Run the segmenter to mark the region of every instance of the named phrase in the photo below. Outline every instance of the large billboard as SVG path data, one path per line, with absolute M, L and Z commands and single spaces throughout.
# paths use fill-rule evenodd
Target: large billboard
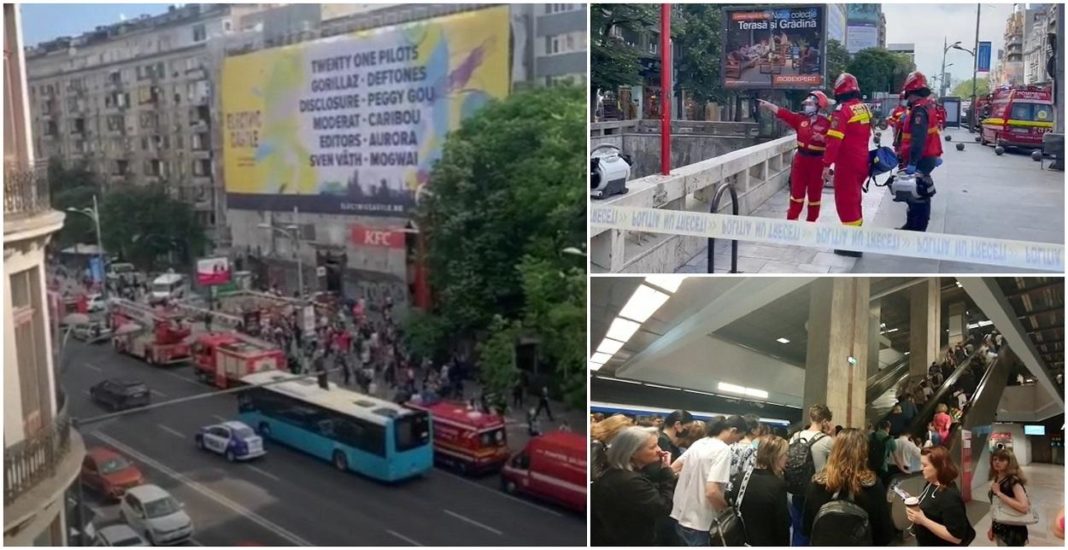
M 416 193 L 427 183 L 433 163 L 440 158 L 446 135 L 490 100 L 507 96 L 509 89 L 509 9 L 501 6 L 350 34 L 227 58 L 224 62 L 222 84 L 224 175 L 228 208 L 285 211 L 298 207 L 303 212 L 392 216 L 404 217 L 415 203 Z
M 851 3 L 847 5 L 847 17 L 849 25 L 863 25 L 878 26 L 880 21 L 881 9 L 881 4 L 855 4 Z
M 726 23 L 723 68 L 723 85 L 729 89 L 809 89 L 822 87 L 824 82 L 825 37 L 825 5 L 756 8 L 724 8 Z
M 847 27 L 847 50 L 850 54 L 854 54 L 862 50 L 872 48 L 876 48 L 879 44 L 877 27 L 871 26 L 857 26 L 851 25 Z

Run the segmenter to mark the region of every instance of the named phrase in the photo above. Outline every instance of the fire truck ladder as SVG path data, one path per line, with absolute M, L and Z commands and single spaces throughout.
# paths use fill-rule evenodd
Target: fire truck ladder
M 240 317 L 180 303 L 174 305 L 174 310 L 183 316 L 189 319 L 198 318 L 211 317 L 213 323 L 217 323 L 222 326 L 233 328 L 237 327 L 242 321 Z
M 163 321 L 170 320 L 170 317 L 157 311 L 150 306 L 126 299 L 118 298 L 110 298 L 109 304 L 113 311 L 118 313 L 141 324 L 145 328 L 153 328 L 155 321 Z

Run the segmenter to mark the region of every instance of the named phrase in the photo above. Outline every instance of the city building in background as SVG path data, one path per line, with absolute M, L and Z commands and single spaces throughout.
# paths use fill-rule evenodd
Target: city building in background
M 835 40 L 845 47 L 847 44 L 847 4 L 826 4 L 827 8 L 827 20 L 826 27 L 828 40 Z
M 4 546 L 62 546 L 67 544 L 67 490 L 76 482 L 85 454 L 84 442 L 72 427 L 65 393 L 59 388 L 53 365 L 52 315 L 46 290 L 46 244 L 63 226 L 65 214 L 51 209 L 47 181 L 35 162 L 35 145 L 32 135 L 20 21 L 16 4 L 3 5 L 4 45 L 4 305 Z
M 991 83 L 994 87 L 1003 86 L 1019 86 L 1024 84 L 1024 8 L 1020 5 L 1016 5 L 1012 14 L 1008 17 L 1004 33 L 1004 47 L 998 51 L 998 59 L 997 66 L 991 76 Z
M 284 47 L 313 48 L 317 41 L 358 32 L 381 33 L 382 29 L 469 13 L 475 21 L 503 8 L 506 12 L 497 36 L 470 59 L 476 66 L 485 56 L 502 56 L 491 77 L 505 93 L 514 86 L 542 86 L 568 82 L 586 84 L 586 9 L 584 4 L 518 4 L 495 10 L 492 4 L 395 4 L 301 5 L 208 4 L 172 8 L 169 13 L 103 26 L 79 36 L 56 39 L 27 50 L 31 107 L 41 158 L 59 157 L 70 163 L 84 159 L 110 186 L 166 182 L 173 196 L 193 205 L 215 245 L 215 253 L 234 256 L 237 269 L 251 270 L 262 282 L 273 281 L 295 289 L 298 265 L 304 264 L 306 287 L 312 290 L 346 290 L 378 300 L 390 295 L 399 308 L 407 305 L 417 290 L 417 231 L 410 220 L 417 187 L 414 172 L 402 183 L 397 169 L 361 182 L 362 192 L 372 197 L 386 179 L 395 191 L 404 188 L 405 199 L 388 208 L 342 206 L 338 200 L 330 211 L 283 199 L 310 176 L 308 155 L 289 174 L 275 173 L 276 183 L 290 177 L 291 188 L 258 195 L 282 200 L 249 200 L 233 190 L 265 189 L 234 163 L 224 162 L 227 139 L 223 94 L 232 60 L 266 51 L 277 57 Z M 478 102 L 454 103 L 449 125 L 455 126 Z M 343 178 L 329 183 L 329 193 L 337 193 L 354 183 Z M 425 181 L 433 156 L 423 156 L 418 177 Z M 310 188 L 302 200 L 330 201 L 317 198 Z M 293 73 L 294 83 L 314 75 Z M 377 143 L 401 136 L 379 134 Z M 425 66 L 446 67 L 440 58 Z M 312 145 L 294 142 L 291 150 Z M 440 148 L 441 133 L 432 147 Z M 438 129 L 452 127 L 436 121 Z
M 846 46 L 849 53 L 853 54 L 864 49 L 880 47 L 886 47 L 886 21 L 880 4 L 847 4 Z
M 1056 29 L 1055 25 L 1056 11 L 1053 4 L 1029 4 L 1024 13 L 1023 45 L 1024 71 L 1024 85 L 1043 85 L 1053 81 L 1046 69 L 1047 60 L 1053 47 L 1049 40 L 1051 33 L 1055 35 Z

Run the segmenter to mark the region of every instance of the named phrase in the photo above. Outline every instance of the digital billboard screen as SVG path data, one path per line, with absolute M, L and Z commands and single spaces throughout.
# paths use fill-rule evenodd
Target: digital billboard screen
M 510 32 L 509 7 L 499 6 L 257 51 L 224 59 L 222 82 L 223 159 L 228 208 L 235 209 L 311 212 L 406 217 L 441 153 L 447 135 L 488 102 L 507 96 L 510 86 L 509 54 Z
M 724 8 L 726 23 L 723 66 L 723 85 L 729 89 L 810 89 L 823 87 L 824 82 L 826 19 L 826 5 L 758 8 Z

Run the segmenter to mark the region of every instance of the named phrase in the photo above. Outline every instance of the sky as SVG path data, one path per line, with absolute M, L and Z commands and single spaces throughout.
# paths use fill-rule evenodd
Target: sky
M 143 14 L 156 15 L 165 13 L 171 4 L 44 4 L 20 3 L 23 31 L 23 41 L 25 45 L 31 46 L 63 36 L 76 36 L 93 29 L 98 26 L 120 22 L 123 18 L 134 19 Z
M 943 41 L 944 36 L 950 44 L 960 40 L 962 47 L 972 51 L 975 46 L 976 18 L 976 4 L 883 4 L 883 12 L 886 18 L 886 43 L 914 43 L 917 69 L 929 77 L 937 75 L 941 69 Z M 979 40 L 992 42 L 991 66 L 996 65 L 998 50 L 1003 48 L 1006 23 L 1012 12 L 1012 4 L 991 4 L 983 3 L 980 10 Z M 968 53 L 951 49 L 946 56 L 946 64 L 954 63 L 947 70 L 954 82 L 968 80 L 972 78 L 973 58 Z

